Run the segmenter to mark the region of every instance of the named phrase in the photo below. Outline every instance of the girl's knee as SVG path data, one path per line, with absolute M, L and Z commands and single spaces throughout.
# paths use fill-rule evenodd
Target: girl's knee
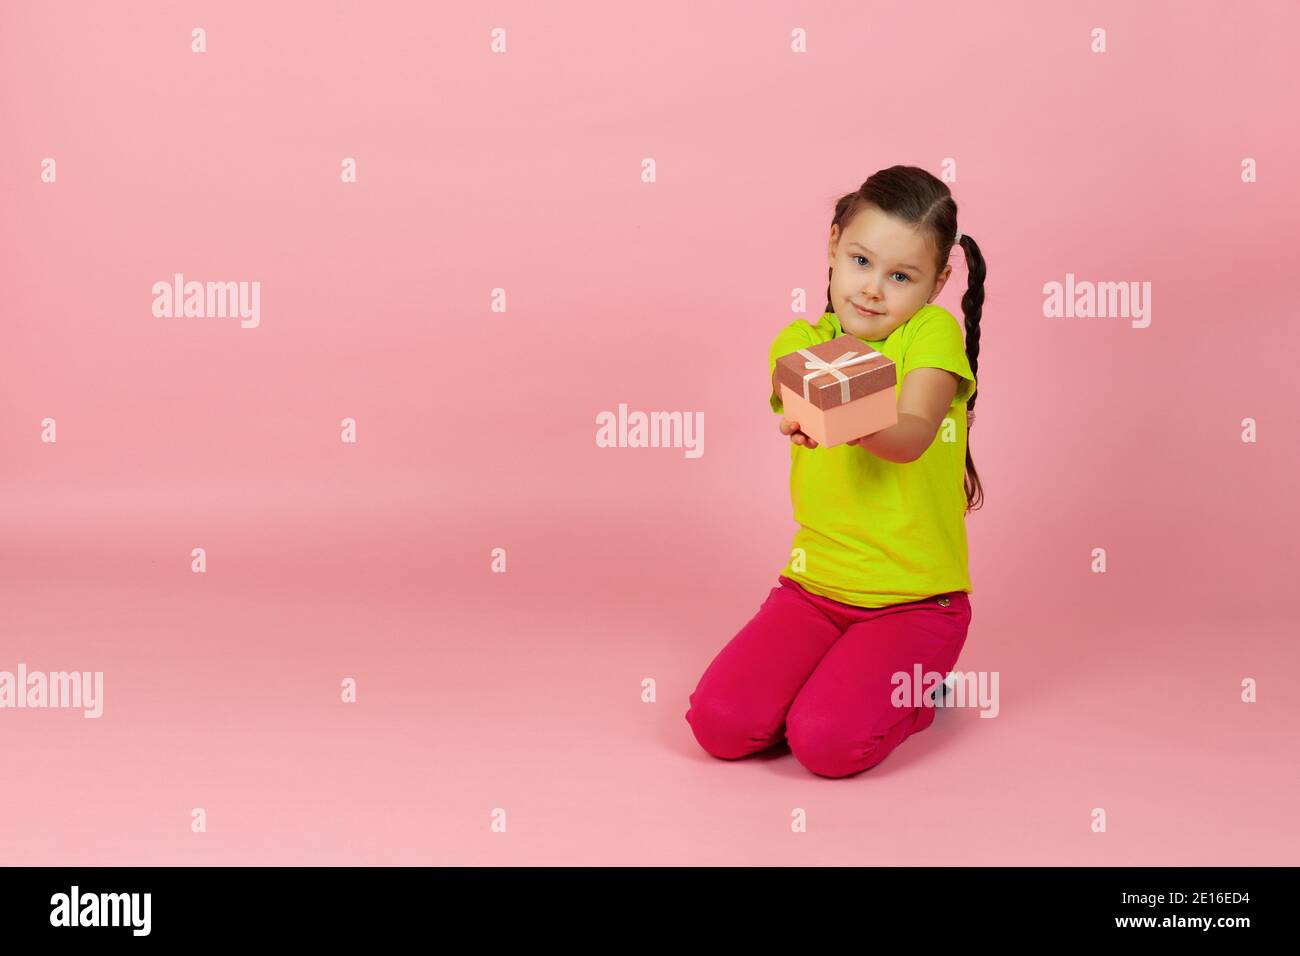
M 812 718 L 802 715 L 795 715 L 789 720 L 786 731 L 792 753 L 806 769 L 820 776 L 836 778 L 854 775 L 878 765 L 914 730 L 901 734 L 894 728 L 862 736 L 861 728 L 846 726 L 831 720 Z M 915 719 L 914 714 L 908 721 L 910 727 Z
M 777 742 L 779 731 L 766 728 L 725 700 L 701 695 L 698 692 L 690 697 L 690 706 L 685 717 L 701 747 L 713 756 L 725 759 L 736 759 L 757 752 Z

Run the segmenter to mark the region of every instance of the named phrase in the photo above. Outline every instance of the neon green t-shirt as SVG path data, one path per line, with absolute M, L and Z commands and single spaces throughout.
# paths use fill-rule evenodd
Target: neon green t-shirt
M 962 329 L 955 316 L 941 306 L 926 304 L 882 341 L 861 340 L 896 362 L 896 401 L 907 373 L 917 367 L 945 368 L 961 377 L 954 400 L 930 447 L 915 461 L 900 464 L 883 459 L 855 445 L 809 448 L 791 443 L 791 500 L 797 525 L 789 561 L 781 573 L 815 593 L 860 607 L 883 607 L 950 591 L 971 591 L 964 517 L 966 500 L 963 488 L 967 436 L 966 403 L 977 387 L 966 355 Z M 779 356 L 845 335 L 835 312 L 826 312 L 814 327 L 801 318 L 783 329 L 773 341 L 769 355 L 769 384 Z M 779 391 L 771 393 L 771 410 L 784 413 Z

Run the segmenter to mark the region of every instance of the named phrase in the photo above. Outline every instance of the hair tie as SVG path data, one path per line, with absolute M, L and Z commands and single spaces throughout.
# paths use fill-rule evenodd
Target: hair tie
M 962 237 L 962 234 L 959 229 L 954 240 L 954 244 L 959 244 Z

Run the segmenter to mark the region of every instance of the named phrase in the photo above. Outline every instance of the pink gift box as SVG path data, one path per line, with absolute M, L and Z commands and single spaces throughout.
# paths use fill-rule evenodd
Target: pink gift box
M 784 408 L 784 417 L 799 423 L 799 429 L 823 446 L 832 447 L 867 435 L 898 423 L 895 391 L 897 376 L 895 363 L 853 335 L 843 336 L 779 357 L 776 362 L 776 375 Z

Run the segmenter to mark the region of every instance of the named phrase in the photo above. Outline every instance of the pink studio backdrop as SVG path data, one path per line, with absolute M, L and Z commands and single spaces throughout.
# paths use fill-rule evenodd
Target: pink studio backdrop
M 1295 864 L 1299 700 L 1296 613 L 1296 326 L 1289 300 L 1299 208 L 1292 3 L 655 3 L 648 6 L 292 3 L 4 3 L 0 8 L 0 216 L 4 317 L 0 354 L 0 670 L 104 672 L 102 717 L 65 709 L 0 709 L 0 861 L 12 864 Z M 953 162 L 960 224 L 983 248 L 989 270 L 972 449 L 988 500 L 969 520 L 973 621 L 959 668 L 1000 673 L 999 717 L 952 709 L 865 774 L 831 781 L 808 773 L 788 750 L 729 763 L 702 752 L 683 717 L 698 676 L 775 585 L 791 539 L 787 445 L 767 404 L 766 349 L 778 328 L 823 307 L 832 201 L 895 162 L 941 171 Z M 704 450 L 597 447 L 596 414 L 627 408 L 705 413 Z M 152 284 L 186 279 L 261 283 L 260 320 L 154 317 Z M 1149 281 L 1152 319 L 1044 317 L 1044 284 Z M 938 301 L 959 315 L 965 262 Z M 792 808 L 808 812 L 808 833 L 790 833 Z M 191 572 L 191 549 L 206 549 L 207 573 Z M 792 289 L 807 290 L 807 312 L 791 313 Z M 340 441 L 342 419 L 356 419 L 356 444 Z M 1243 679 L 1258 682 L 1258 702 L 1241 702 Z

